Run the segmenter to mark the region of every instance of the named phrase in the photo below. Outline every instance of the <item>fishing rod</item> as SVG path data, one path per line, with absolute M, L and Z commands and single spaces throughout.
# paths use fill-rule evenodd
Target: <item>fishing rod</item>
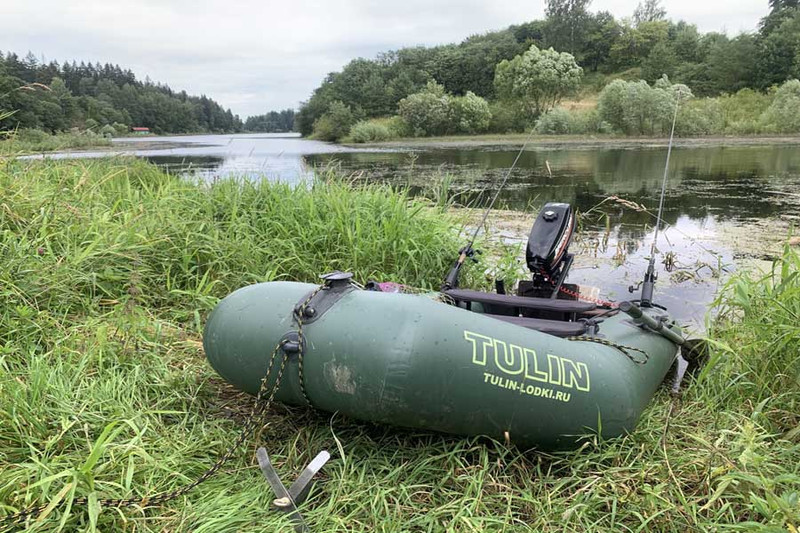
M 662 182 L 659 205 L 656 222 L 653 240 L 651 246 L 649 263 L 642 284 L 640 304 L 643 307 L 651 307 L 655 283 L 658 277 L 655 271 L 655 255 L 658 236 L 663 216 L 663 209 L 672 147 L 673 143 L 676 121 L 682 93 L 679 89 L 677 92 L 675 109 L 672 122 L 664 171 Z
M 480 231 L 484 225 L 495 203 L 506 184 L 511 174 L 515 168 L 522 154 L 534 135 L 534 129 L 532 128 L 516 156 L 511 166 L 507 171 L 500 185 L 484 213 L 480 222 L 475 229 L 467 245 L 459 250 L 459 256 L 446 277 L 442 285 L 441 290 L 449 290 L 457 287 L 460 270 L 467 258 L 477 262 L 474 256 L 478 251 L 474 250 L 473 245 Z

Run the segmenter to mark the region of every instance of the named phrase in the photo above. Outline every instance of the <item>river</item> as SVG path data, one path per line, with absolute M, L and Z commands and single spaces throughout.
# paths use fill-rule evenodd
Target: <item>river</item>
M 664 217 L 667 226 L 658 242 L 659 258 L 670 256 L 672 265 L 663 265 L 657 296 L 682 320 L 701 330 L 709 305 L 727 274 L 738 268 L 760 265 L 777 254 L 791 227 L 800 221 L 800 141 L 776 144 L 718 145 L 684 140 L 673 149 L 667 186 Z M 511 246 L 523 244 L 536 209 L 546 201 L 570 202 L 585 215 L 573 249 L 578 255 L 570 281 L 600 287 L 602 296 L 619 300 L 630 297 L 627 288 L 638 281 L 647 263 L 667 149 L 662 145 L 608 145 L 537 146 L 535 139 L 523 154 L 500 196 L 500 207 L 528 214 L 499 213 L 491 219 L 493 237 Z M 359 174 L 362 181 L 378 180 L 408 187 L 422 195 L 449 175 L 448 190 L 461 205 L 480 206 L 494 192 L 516 156 L 518 146 L 500 144 L 452 146 L 347 147 L 303 139 L 293 135 L 251 134 L 129 138 L 116 140 L 112 151 L 66 154 L 59 156 L 102 157 L 117 153 L 141 156 L 174 172 L 191 172 L 207 178 L 230 176 L 298 182 L 312 179 L 315 168 L 333 166 Z

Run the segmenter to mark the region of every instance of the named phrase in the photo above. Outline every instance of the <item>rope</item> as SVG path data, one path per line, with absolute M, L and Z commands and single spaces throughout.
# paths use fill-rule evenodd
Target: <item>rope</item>
M 297 331 L 299 347 L 298 356 L 298 378 L 302 395 L 307 405 L 311 408 L 312 404 L 305 389 L 305 382 L 303 368 L 305 348 L 305 344 L 303 334 L 303 322 L 302 318 L 308 305 L 311 301 L 324 287 L 323 284 L 313 291 L 310 294 L 297 310 L 295 318 L 296 318 L 298 325 Z
M 614 348 L 621 352 L 633 362 L 640 365 L 646 364 L 649 360 L 649 355 L 644 351 L 638 348 L 627 346 L 604 339 L 596 337 L 573 336 L 565 338 L 570 341 L 592 342 L 596 343 Z M 636 351 L 643 355 L 644 359 L 639 359 L 632 356 L 630 352 Z
M 270 378 L 278 355 L 288 341 L 283 340 L 276 345 L 271 355 L 265 374 L 262 380 L 253 406 L 247 421 L 232 445 L 217 459 L 213 465 L 192 482 L 172 491 L 159 492 L 139 497 L 98 499 L 98 504 L 106 507 L 159 506 L 186 494 L 216 474 L 232 457 L 237 450 L 259 425 L 280 387 L 288 357 L 287 352 L 283 354 L 274 384 L 269 386 Z M 50 504 L 34 505 L 11 514 L 0 517 L 0 526 L 5 532 L 20 526 L 25 520 L 40 516 Z M 297 313 L 299 351 L 298 358 L 298 373 L 302 393 L 307 403 L 311 405 L 305 389 L 302 366 L 304 353 L 303 330 L 303 312 L 312 299 L 325 286 L 320 286 L 310 294 Z M 90 501 L 85 497 L 72 499 L 72 505 L 87 505 Z

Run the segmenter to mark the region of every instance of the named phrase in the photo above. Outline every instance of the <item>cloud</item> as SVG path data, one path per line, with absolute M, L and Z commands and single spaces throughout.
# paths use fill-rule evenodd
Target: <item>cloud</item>
M 110 62 L 133 70 L 142 80 L 146 76 L 192 94 L 207 94 L 242 116 L 295 106 L 306 98 L 328 72 L 338 70 L 353 57 L 373 57 L 380 52 L 405 46 L 455 43 L 469 36 L 543 16 L 543 2 L 516 0 L 405 0 L 400 2 L 357 0 L 296 0 L 292 1 L 256 0 L 84 0 L 76 3 L 59 0 L 1 0 L 0 17 L 3 22 L 0 50 L 11 50 L 23 55 L 29 50 L 47 59 Z M 767 13 L 767 0 L 746 0 L 733 3 L 726 0 L 710 0 L 700 3 L 689 0 L 666 0 L 662 2 L 670 17 L 696 23 L 702 31 L 726 30 L 730 33 L 755 30 L 758 19 Z M 616 17 L 630 16 L 636 3 L 620 0 L 595 0 L 591 10 L 610 10 Z

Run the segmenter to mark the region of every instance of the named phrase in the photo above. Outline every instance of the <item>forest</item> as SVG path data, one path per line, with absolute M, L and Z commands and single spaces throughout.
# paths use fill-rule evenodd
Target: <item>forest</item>
M 30 53 L 23 58 L 12 52 L 0 54 L 0 110 L 14 111 L 0 120 L 0 130 L 17 129 L 35 129 L 53 133 L 74 128 L 113 135 L 125 133 L 133 126 L 146 127 L 155 133 L 230 132 L 243 130 L 243 124 L 239 117 L 206 96 L 190 96 L 184 91 L 176 92 L 166 85 L 153 83 L 148 79 L 141 81 L 129 70 L 124 70 L 117 65 L 68 62 L 42 62 Z
M 471 37 L 458 44 L 430 47 L 410 47 L 384 53 L 373 59 L 355 58 L 340 71 L 329 74 L 297 113 L 296 127 L 301 133 L 332 141 L 350 135 L 350 140 L 379 140 L 387 135 L 397 136 L 454 133 L 474 133 L 476 129 L 502 133 L 522 130 L 538 124 L 538 119 L 558 103 L 520 113 L 521 97 L 496 75 L 502 62 L 531 62 L 523 57 L 534 48 L 539 57 L 554 48 L 566 68 L 571 68 L 566 53 L 581 71 L 577 78 L 569 81 L 560 96 L 598 95 L 614 79 L 637 85 L 627 92 L 645 94 L 643 81 L 654 96 L 656 82 L 665 78 L 673 85 L 684 87 L 698 100 L 692 104 L 709 115 L 694 117 L 706 124 L 693 134 L 725 132 L 722 121 L 748 122 L 747 127 L 727 133 L 761 133 L 776 127 L 760 120 L 771 104 L 774 91 L 788 80 L 800 77 L 800 8 L 797 0 L 769 0 L 770 13 L 759 22 L 758 31 L 730 37 L 719 32 L 700 33 L 694 24 L 670 20 L 658 0 L 644 0 L 628 18 L 617 19 L 607 11 L 590 12 L 590 0 L 546 0 L 546 18 Z M 644 134 L 602 123 L 602 117 L 582 116 L 568 117 L 560 109 L 561 117 L 552 117 L 540 130 L 569 129 L 573 133 L 602 133 L 604 128 L 626 134 Z M 432 128 L 410 123 L 403 108 L 425 100 L 429 103 L 427 111 L 449 116 L 448 120 Z M 461 123 L 463 103 L 475 109 L 477 119 Z M 731 102 L 709 102 L 708 97 L 736 96 Z M 728 107 L 736 116 L 720 119 L 720 109 Z M 797 97 L 793 85 L 786 89 L 792 101 Z M 747 121 L 737 115 L 748 114 Z
M 677 127 L 678 135 L 800 133 L 800 85 L 790 81 L 800 77 L 800 0 L 769 0 L 770 13 L 759 22 L 758 31 L 731 36 L 718 32 L 700 33 L 694 24 L 669 20 L 659 0 L 644 0 L 629 17 L 618 18 L 606 11 L 591 12 L 591 0 L 546 0 L 546 18 L 467 38 L 461 43 L 430 47 L 416 46 L 383 53 L 372 59 L 356 58 L 339 71 L 328 74 L 298 110 L 288 109 L 242 119 L 207 96 L 193 96 L 147 79 L 140 81 L 132 72 L 110 64 L 43 62 L 32 54 L 0 53 L 0 114 L 0 129 L 55 133 L 75 129 L 110 136 L 126 134 L 134 126 L 149 128 L 154 133 L 284 132 L 293 130 L 326 141 L 370 142 L 408 136 L 518 132 L 534 128 L 542 134 L 588 134 L 661 135 L 678 92 L 689 97 Z M 558 105 L 569 99 L 591 103 L 573 110 Z M 542 65 L 558 65 L 558 71 L 542 71 Z
M 248 117 L 244 123 L 244 130 L 250 132 L 272 132 L 279 133 L 290 132 L 294 130 L 295 112 L 293 109 L 285 109 L 281 111 L 271 111 L 265 114 L 252 116 Z

